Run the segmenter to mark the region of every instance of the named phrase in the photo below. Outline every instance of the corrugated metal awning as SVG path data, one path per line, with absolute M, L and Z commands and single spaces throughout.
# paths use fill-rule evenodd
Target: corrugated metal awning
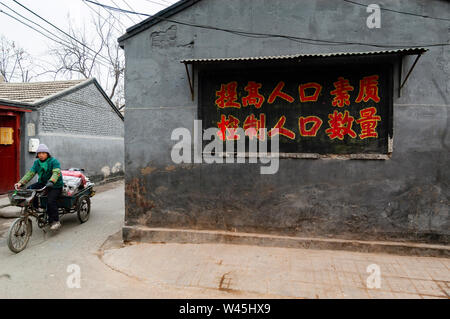
M 194 73 L 193 69 L 196 64 L 213 64 L 217 63 L 254 62 L 291 62 L 297 59 L 325 59 L 339 57 L 360 57 L 383 56 L 392 55 L 402 57 L 408 55 L 417 55 L 417 56 L 412 66 L 402 82 L 402 59 L 400 59 L 399 78 L 399 95 L 408 78 L 422 54 L 428 51 L 428 49 L 421 47 L 413 47 L 411 48 L 405 48 L 392 50 L 357 52 L 344 52 L 328 53 L 306 54 L 283 55 L 279 56 L 240 57 L 232 58 L 209 58 L 187 59 L 179 61 L 185 65 L 185 66 L 191 93 L 192 100 L 194 100 Z M 190 74 L 188 68 L 189 63 L 192 67 L 192 77 Z
M 275 61 L 290 60 L 302 58 L 323 58 L 336 57 L 359 56 L 391 55 L 411 55 L 422 54 L 429 50 L 421 47 L 419 48 L 408 48 L 392 50 L 375 51 L 359 52 L 344 52 L 328 53 L 306 54 L 283 55 L 277 56 L 264 56 L 252 57 L 218 58 L 209 58 L 187 59 L 181 61 L 181 63 L 187 64 L 202 63 L 229 62 L 261 61 Z

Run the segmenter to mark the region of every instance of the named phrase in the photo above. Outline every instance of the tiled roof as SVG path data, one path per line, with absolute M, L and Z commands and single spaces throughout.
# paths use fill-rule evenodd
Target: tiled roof
M 12 83 L 0 82 L 0 100 L 6 100 L 16 102 L 34 103 L 42 99 L 50 97 L 63 91 L 71 88 L 81 83 L 86 81 L 86 79 L 81 80 L 57 81 L 48 82 Z

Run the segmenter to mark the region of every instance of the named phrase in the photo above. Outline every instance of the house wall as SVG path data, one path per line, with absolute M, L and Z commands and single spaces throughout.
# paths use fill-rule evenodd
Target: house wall
M 64 96 L 49 101 L 39 106 L 39 109 L 28 116 L 27 123 L 31 121 L 36 124 L 36 138 L 49 147 L 51 154 L 59 160 L 62 168 L 76 167 L 85 169 L 85 174 L 95 181 L 99 181 L 117 176 L 123 175 L 124 167 L 124 150 L 123 145 L 124 123 L 114 111 L 97 88 L 93 82 L 82 88 Z M 35 153 L 23 152 L 25 159 L 25 169 L 29 168 L 35 158 Z M 26 136 L 24 146 L 28 149 L 29 136 Z
M 21 119 L 21 141 L 20 164 L 20 175 L 22 176 L 32 167 L 33 163 L 36 158 L 36 153 L 32 152 L 29 152 L 29 140 L 32 138 L 39 138 L 37 134 L 39 129 L 39 112 L 35 110 L 31 112 L 24 113 Z M 30 125 L 34 125 L 34 135 L 32 134 L 33 132 L 29 132 L 27 126 Z M 38 180 L 36 176 L 33 180 L 34 181 Z
M 387 160 L 281 159 L 279 171 L 276 175 L 260 175 L 260 164 L 208 164 L 174 165 L 170 156 L 175 141 L 170 140 L 174 128 L 185 127 L 193 131 L 193 122 L 197 117 L 197 94 L 192 102 L 184 64 L 179 63 L 181 59 L 251 56 L 263 56 L 305 53 L 352 52 L 390 49 L 356 45 L 313 45 L 276 38 L 255 39 L 217 31 L 185 26 L 163 21 L 123 42 L 126 59 L 126 92 L 127 114 L 125 122 L 126 208 L 126 226 L 128 230 L 140 226 L 191 229 L 226 230 L 300 236 L 319 236 L 341 238 L 406 240 L 448 243 L 450 231 L 449 206 L 450 187 L 449 78 L 450 71 L 448 47 L 432 47 L 419 61 L 399 97 L 397 87 L 394 92 L 394 141 L 392 157 Z M 278 0 L 230 1 L 204 0 L 175 15 L 171 19 L 244 30 L 353 42 L 378 43 L 408 47 L 428 43 L 449 43 L 448 25 L 440 21 L 382 11 L 381 29 L 368 29 L 366 8 L 340 1 L 322 0 Z M 450 3 L 446 1 L 407 0 L 394 2 L 385 0 L 385 7 L 437 17 L 450 10 Z M 409 70 L 416 57 L 406 57 L 403 66 L 403 78 Z M 125 239 L 136 238 L 132 231 L 126 231 Z

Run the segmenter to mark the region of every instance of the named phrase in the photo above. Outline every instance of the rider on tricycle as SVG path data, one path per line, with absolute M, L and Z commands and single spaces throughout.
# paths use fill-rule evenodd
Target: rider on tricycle
M 63 186 L 63 179 L 61 173 L 61 169 L 59 161 L 55 158 L 51 156 L 48 148 L 45 144 L 41 144 L 38 146 L 36 159 L 32 167 L 19 182 L 15 186 L 16 190 L 27 184 L 37 173 L 39 177 L 38 182 L 29 186 L 28 189 L 41 189 L 46 187 L 47 191 L 47 212 L 51 230 L 58 230 L 61 226 L 59 219 L 57 200 L 61 194 Z M 35 199 L 33 204 L 37 208 L 37 199 Z
M 15 186 L 16 190 L 9 193 L 11 205 L 21 207 L 20 217 L 15 220 L 10 227 L 8 234 L 7 244 L 11 251 L 17 253 L 25 249 L 32 233 L 32 221 L 29 217 L 34 217 L 38 227 L 44 230 L 49 226 L 53 230 L 60 228 L 60 216 L 76 213 L 80 223 L 84 223 L 89 219 L 90 213 L 90 197 L 95 196 L 94 184 L 86 177 L 82 173 L 83 169 L 72 168 L 67 171 L 61 171 L 59 162 L 50 155 L 47 147 L 42 143 L 38 148 L 38 158 L 31 169 Z M 68 180 L 75 178 L 75 183 L 64 185 L 77 188 L 74 190 L 62 192 L 62 188 L 64 181 L 61 175 L 65 174 L 69 176 Z M 31 180 L 36 173 L 40 176 L 38 182 L 25 189 L 19 189 Z M 79 180 L 84 180 L 85 184 L 77 184 L 77 180 L 78 176 L 82 176 Z

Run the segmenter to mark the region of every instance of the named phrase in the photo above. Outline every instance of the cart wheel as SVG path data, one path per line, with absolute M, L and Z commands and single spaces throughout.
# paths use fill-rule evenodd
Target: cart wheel
M 18 253 L 25 249 L 31 236 L 32 232 L 32 223 L 30 219 L 18 218 L 13 223 L 10 228 L 8 233 L 7 244 L 10 250 L 15 253 Z
M 89 218 L 90 214 L 90 200 L 89 196 L 85 195 L 81 197 L 80 198 L 78 202 L 77 213 L 77 215 L 79 220 L 81 224 L 82 223 L 86 222 Z

